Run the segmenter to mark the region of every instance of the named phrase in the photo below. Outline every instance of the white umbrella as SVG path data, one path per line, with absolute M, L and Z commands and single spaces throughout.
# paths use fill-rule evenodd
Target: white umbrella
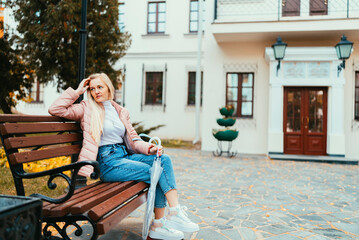
M 148 235 L 151 222 L 153 218 L 154 210 L 154 206 L 156 187 L 160 177 L 163 170 L 161 166 L 161 160 L 159 155 L 159 151 L 157 151 L 152 167 L 150 168 L 151 180 L 150 187 L 148 191 L 147 202 L 145 214 L 144 219 L 142 234 L 142 240 L 146 240 Z M 158 137 L 154 137 L 149 140 L 150 144 L 151 143 L 155 141 L 156 146 L 157 144 L 157 146 L 159 150 L 161 145 L 161 141 Z M 140 134 L 140 136 L 144 136 L 148 137 L 148 136 L 144 134 Z

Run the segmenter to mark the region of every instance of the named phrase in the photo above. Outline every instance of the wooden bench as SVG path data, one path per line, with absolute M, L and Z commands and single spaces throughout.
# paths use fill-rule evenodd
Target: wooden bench
M 148 184 L 134 181 L 110 183 L 96 182 L 90 185 L 76 189 L 76 179 L 80 167 L 91 164 L 94 168 L 91 178 L 96 179 L 99 175 L 99 167 L 96 159 L 78 162 L 74 161 L 68 165 L 45 171 L 33 173 L 26 172 L 23 165 L 30 162 L 61 156 L 70 156 L 76 161 L 80 151 L 82 142 L 82 133 L 79 123 L 51 116 L 0 114 L 0 126 L 1 138 L 7 157 L 13 177 L 17 195 L 25 196 L 23 179 L 31 179 L 46 176 L 48 177 L 47 187 L 54 190 L 56 186 L 53 180 L 59 178 L 64 179 L 68 185 L 66 193 L 56 198 L 52 198 L 37 193 L 30 195 L 43 200 L 42 220 L 44 224 L 42 232 L 44 239 L 59 239 L 51 236 L 50 226 L 54 227 L 61 236 L 61 239 L 70 239 L 66 231 L 69 226 L 75 227 L 77 236 L 81 236 L 84 230 L 76 221 L 87 221 L 93 228 L 93 236 L 84 236 L 84 239 L 97 239 L 99 235 L 104 234 L 146 201 L 147 197 Z M 71 170 L 71 176 L 67 176 L 64 172 Z

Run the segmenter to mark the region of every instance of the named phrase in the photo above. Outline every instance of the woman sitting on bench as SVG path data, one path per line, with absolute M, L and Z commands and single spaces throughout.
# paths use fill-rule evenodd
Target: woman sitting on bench
M 96 159 L 99 163 L 101 174 L 101 180 L 105 182 L 130 181 L 142 181 L 150 184 L 150 169 L 155 159 L 153 155 L 157 152 L 157 146 L 143 141 L 133 141 L 139 138 L 130 121 L 129 112 L 124 108 L 113 101 L 115 89 L 109 77 L 103 73 L 98 74 L 93 74 L 81 82 L 76 90 L 69 88 L 49 107 L 49 114 L 81 122 L 81 127 L 83 131 L 83 145 L 79 157 L 79 161 Z M 171 240 L 175 240 L 184 238 L 183 232 L 194 232 L 199 230 L 198 225 L 190 221 L 185 212 L 185 208 L 179 205 L 176 185 L 173 167 L 170 157 L 162 154 L 161 159 L 163 170 L 156 189 L 155 206 L 155 218 L 151 227 L 149 235 L 151 238 Z M 79 173 L 85 176 L 89 176 L 92 172 L 92 167 L 85 166 L 81 168 Z M 78 104 L 73 104 L 86 90 L 88 100 L 82 101 Z M 168 201 L 169 207 L 168 215 L 165 216 L 166 199 Z M 159 154 L 163 153 L 162 147 Z

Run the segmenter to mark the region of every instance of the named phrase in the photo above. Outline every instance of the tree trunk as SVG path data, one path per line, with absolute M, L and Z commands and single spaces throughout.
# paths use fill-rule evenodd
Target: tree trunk
M 8 105 L 5 99 L 0 99 L 0 107 L 4 113 L 9 114 L 13 113 L 11 111 L 11 107 L 9 106 Z

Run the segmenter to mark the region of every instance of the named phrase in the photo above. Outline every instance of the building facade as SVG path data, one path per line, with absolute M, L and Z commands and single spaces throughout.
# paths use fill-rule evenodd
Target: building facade
M 217 149 L 217 142 L 212 133 L 212 129 L 219 127 L 215 120 L 222 117 L 219 113 L 219 108 L 231 103 L 236 109 L 235 115 L 237 120 L 235 126 L 239 131 L 239 136 L 233 143 L 232 149 L 242 153 L 265 154 L 273 153 L 288 154 L 344 156 L 350 158 L 359 158 L 359 149 L 355 146 L 359 138 L 359 52 L 353 51 L 344 68 L 338 72 L 339 61 L 334 47 L 340 40 L 343 34 L 354 43 L 354 49 L 359 43 L 359 0 L 238 0 L 205 0 L 204 5 L 204 25 L 201 68 L 203 73 L 202 98 L 200 125 L 202 150 L 211 151 Z M 195 139 L 195 110 L 194 103 L 197 59 L 198 1 L 185 0 L 179 1 L 161 1 L 133 0 L 120 2 L 119 15 L 119 23 L 123 30 L 132 33 L 132 44 L 125 57 L 115 65 L 123 70 L 124 80 L 121 102 L 131 112 L 132 121 L 141 121 L 148 127 L 160 124 L 166 125 L 153 133 L 159 137 L 191 140 Z M 37 106 L 38 113 L 46 113 L 48 107 L 56 96 L 53 90 L 43 90 L 43 102 L 18 105 L 18 111 L 33 113 L 31 106 Z M 272 47 L 279 35 L 288 45 L 285 56 L 278 70 Z

